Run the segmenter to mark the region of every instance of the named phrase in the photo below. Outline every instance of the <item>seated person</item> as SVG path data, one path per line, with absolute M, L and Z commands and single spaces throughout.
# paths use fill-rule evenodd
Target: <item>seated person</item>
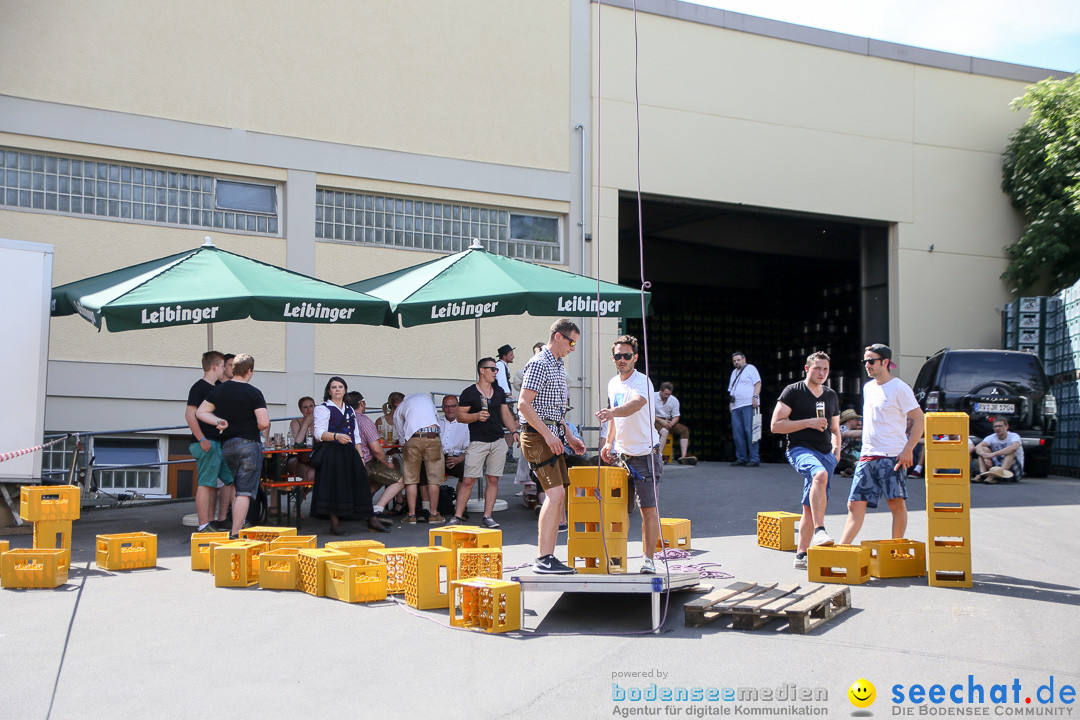
M 996 417 L 992 424 L 994 432 L 981 441 L 975 448 L 979 463 L 980 475 L 972 478 L 972 482 L 982 482 L 984 477 L 987 483 L 995 484 L 1000 476 L 986 474 L 995 466 L 1012 473 L 1012 482 L 1019 482 L 1023 475 L 1024 454 L 1021 439 L 1018 434 L 1009 431 L 1009 423 L 1005 417 Z
M 394 391 L 389 394 L 386 402 L 382 406 L 383 415 L 376 419 L 374 423 L 381 437 L 385 438 L 391 444 L 400 444 L 397 438 L 392 438 L 393 424 L 393 414 L 394 410 L 404 399 L 404 393 Z
M 469 444 L 470 438 L 468 426 L 457 421 L 458 403 L 457 395 L 445 395 L 442 401 L 443 418 L 439 420 L 442 446 L 445 457 L 446 477 L 452 476 L 459 480 L 463 479 L 465 454 Z
M 678 399 L 673 396 L 673 384 L 669 382 L 664 382 L 654 397 L 655 421 L 655 426 L 659 434 L 659 444 L 662 449 L 665 445 L 669 434 L 678 438 L 680 453 L 678 461 L 684 464 L 696 464 L 696 459 L 688 455 L 689 431 L 687 427 L 680 422 L 681 414 L 681 408 Z
M 840 428 L 842 441 L 840 457 L 835 470 L 836 473 L 850 478 L 853 474 L 855 465 L 860 457 L 862 444 L 862 418 L 854 409 L 847 409 L 840 414 Z
M 379 434 L 373 421 L 365 415 L 366 403 L 361 393 L 354 391 L 346 394 L 344 400 L 347 405 L 353 408 L 357 421 L 357 425 L 361 439 L 361 453 L 368 475 L 370 490 L 373 498 L 380 489 L 384 489 L 383 494 L 373 505 L 376 517 L 385 517 L 385 508 L 404 488 L 403 476 L 389 461 L 381 444 Z
M 294 419 L 289 423 L 295 447 L 312 447 L 306 440 L 313 435 L 315 400 L 310 397 L 303 397 L 297 402 L 302 417 Z M 286 469 L 289 475 L 299 477 L 304 481 L 313 482 L 316 470 L 305 462 L 307 455 L 290 455 L 286 464 Z

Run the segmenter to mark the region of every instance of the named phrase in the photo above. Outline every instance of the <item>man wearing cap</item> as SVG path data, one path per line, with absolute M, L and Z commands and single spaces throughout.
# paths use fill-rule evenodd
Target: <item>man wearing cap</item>
M 845 409 L 840 416 L 840 427 L 842 444 L 840 458 L 835 471 L 836 474 L 841 474 L 847 477 L 851 477 L 861 452 L 862 438 L 862 418 L 854 409 Z
M 892 515 L 892 538 L 903 538 L 907 523 L 905 471 L 913 464 L 913 449 L 922 437 L 924 428 L 923 414 L 910 387 L 890 372 L 896 367 L 891 361 L 892 350 L 881 343 L 865 347 L 863 363 L 870 380 L 864 386 L 862 453 L 856 466 L 848 501 L 849 513 L 840 543 L 850 545 L 861 528 L 867 508 L 876 508 L 879 495 L 884 495 Z M 906 434 L 910 423 L 911 433 Z
M 505 344 L 497 350 L 498 360 L 495 362 L 497 370 L 495 379 L 498 385 L 503 391 L 508 401 L 513 401 L 514 395 L 511 384 L 511 377 L 508 365 L 514 361 L 514 348 L 508 344 Z
M 975 451 L 978 458 L 980 474 L 971 481 L 995 484 L 1001 479 L 1010 479 L 1014 482 L 1019 482 L 1023 475 L 1024 456 L 1020 435 L 1010 432 L 1007 418 L 998 417 L 993 420 L 992 425 L 994 432 L 976 446 Z M 996 467 L 999 471 L 993 472 Z
M 834 541 L 827 533 L 824 526 L 830 478 L 839 458 L 841 445 L 841 436 L 839 426 L 839 402 L 835 392 L 824 385 L 830 370 L 830 359 L 826 353 L 818 351 L 808 356 L 804 368 L 806 375 L 804 380 L 787 386 L 780 395 L 773 412 L 771 427 L 773 434 L 787 434 L 786 457 L 791 465 L 803 478 L 802 509 L 794 568 L 807 569 L 807 548 L 811 545 L 832 545 Z

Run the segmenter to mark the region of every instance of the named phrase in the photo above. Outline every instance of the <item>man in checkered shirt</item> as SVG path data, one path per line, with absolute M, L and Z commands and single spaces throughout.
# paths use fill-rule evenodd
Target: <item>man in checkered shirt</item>
M 572 574 L 576 572 L 557 559 L 554 554 L 569 478 L 564 457 L 564 440 L 578 455 L 585 452 L 585 445 L 571 434 L 568 438 L 562 425 L 569 402 L 567 378 L 563 358 L 573 352 L 580 334 L 579 328 L 568 318 L 562 318 L 551 325 L 548 344 L 525 365 L 518 407 L 522 429 L 521 442 L 523 456 L 531 465 L 546 496 L 538 520 L 538 557 L 534 564 L 534 571 L 543 574 Z

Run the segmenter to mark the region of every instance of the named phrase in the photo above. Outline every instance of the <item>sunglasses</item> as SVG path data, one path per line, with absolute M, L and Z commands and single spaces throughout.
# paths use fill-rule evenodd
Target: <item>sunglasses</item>
M 493 370 L 491 371 L 497 370 L 497 366 L 481 366 L 480 370 Z
M 634 353 L 613 353 L 613 359 L 617 361 L 622 360 L 630 361 L 634 357 Z
M 576 347 L 577 341 L 574 340 L 561 333 L 559 333 L 562 337 L 568 341 L 570 347 L 572 348 Z
M 868 359 L 864 359 L 863 362 L 865 364 L 872 365 L 884 359 L 885 358 L 870 358 Z

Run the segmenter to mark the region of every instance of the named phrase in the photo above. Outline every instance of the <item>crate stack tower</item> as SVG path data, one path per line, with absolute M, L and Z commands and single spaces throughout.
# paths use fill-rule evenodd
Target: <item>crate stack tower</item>
M 33 549 L 8 550 L 6 541 L 0 549 L 0 585 L 6 588 L 55 588 L 66 583 L 70 566 L 72 530 L 73 522 L 81 516 L 81 490 L 79 486 L 37 486 L 21 487 L 19 512 L 22 519 L 33 523 Z
M 568 565 L 583 574 L 619 574 L 627 572 L 627 550 L 629 523 L 627 500 L 629 488 L 626 470 L 616 467 L 578 467 L 569 470 L 570 484 L 567 496 L 568 530 Z
M 965 413 L 927 413 L 925 417 L 925 437 L 926 503 L 928 538 L 926 547 L 929 586 L 971 587 L 970 484 L 970 459 L 968 451 L 968 437 L 969 419 Z

